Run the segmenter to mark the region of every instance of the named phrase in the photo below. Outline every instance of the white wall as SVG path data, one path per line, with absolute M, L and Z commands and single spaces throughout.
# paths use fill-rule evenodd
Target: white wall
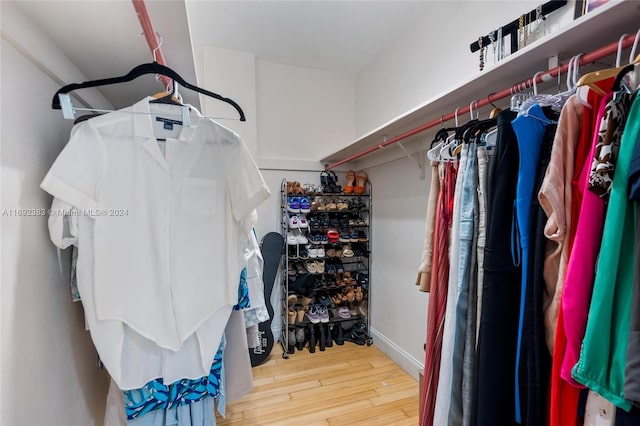
M 424 360 L 423 344 L 426 337 L 426 307 L 428 299 L 427 293 L 420 292 L 415 284 L 424 244 L 426 206 L 428 196 L 429 180 L 418 180 L 419 171 L 406 158 L 388 163 L 385 167 L 377 167 L 366 171 L 372 184 L 373 200 L 372 219 L 372 232 L 371 313 L 371 326 L 374 337 L 375 344 L 402 366 L 407 372 L 415 377 Z
M 259 142 L 258 147 L 258 158 L 266 165 L 268 160 L 309 160 L 321 158 L 324 154 L 338 149 L 354 140 L 356 135 L 355 126 L 355 77 L 324 71 L 285 65 L 261 60 L 257 64 L 257 89 Z
M 420 104 L 459 82 L 479 73 L 479 52 L 471 53 L 469 47 L 471 42 L 516 18 L 521 14 L 534 9 L 540 2 L 536 0 L 499 1 L 469 0 L 431 1 L 424 11 L 358 75 L 356 100 L 357 122 L 357 134 L 361 136 Z M 569 1 L 568 5 L 550 15 L 546 23 L 550 32 L 573 20 L 574 1 Z M 484 72 L 493 65 L 492 46 L 487 49 L 487 64 Z
M 259 209 L 260 223 L 258 229 L 259 235 L 276 230 L 280 222 L 278 210 L 280 185 L 282 178 L 320 184 L 319 173 L 324 167 L 317 160 L 325 150 L 342 146 L 355 138 L 355 83 L 354 78 L 334 73 L 285 65 L 259 60 L 256 67 L 257 75 L 258 153 L 256 159 L 274 195 Z M 311 173 L 299 173 L 303 171 L 311 171 Z
M 1 150 L 0 154 L 1 186 L 1 300 L 1 398 L 0 425 L 82 425 L 101 424 L 106 396 L 107 374 L 98 368 L 96 352 L 86 331 L 81 306 L 71 302 L 68 281 L 60 275 L 55 247 L 49 240 L 46 216 L 11 217 L 15 209 L 48 209 L 51 198 L 39 188 L 39 183 L 68 138 L 71 122 L 63 119 L 61 113 L 50 109 L 51 97 L 60 86 L 53 80 L 61 77 L 84 79 L 60 51 L 14 8 L 3 2 L 2 10 L 1 75 Z M 87 95 L 102 106 L 109 106 L 105 99 L 94 93 Z M 62 259 L 64 265 L 68 265 L 69 257 L 67 252 Z M 41 61 L 36 67 L 29 59 L 37 58 Z
M 460 82 L 478 74 L 478 53 L 470 54 L 469 47 L 471 41 L 508 22 L 524 12 L 534 9 L 539 2 L 533 1 L 435 1 L 428 4 L 424 13 L 418 17 L 358 75 L 356 83 L 357 132 L 360 137 Z M 420 172 L 407 158 L 403 158 L 366 169 L 372 183 L 374 196 L 373 222 L 372 327 L 376 344 L 414 377 L 423 366 L 428 294 L 419 292 L 415 282 L 424 243 L 425 217 L 430 179 L 420 179 Z M 550 17 L 548 23 L 550 29 L 568 23 L 573 17 L 573 1 Z M 371 163 L 366 159 L 359 164 L 361 168 Z M 492 64 L 490 53 L 486 71 Z M 388 148 L 395 154 L 398 148 Z

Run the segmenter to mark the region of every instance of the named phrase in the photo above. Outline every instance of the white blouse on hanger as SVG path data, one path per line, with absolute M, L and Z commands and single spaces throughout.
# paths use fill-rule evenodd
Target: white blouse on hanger
M 75 128 L 70 140 L 42 182 L 43 189 L 79 210 L 78 227 L 79 233 L 78 284 L 91 334 L 103 362 L 120 389 L 137 388 L 160 376 L 169 382 L 182 378 L 199 378 L 208 372 L 232 307 L 237 301 L 238 280 L 244 264 L 243 250 L 256 218 L 251 213 L 270 193 L 251 155 L 237 134 L 192 110 L 191 127 L 178 126 L 178 131 L 155 117 L 174 113 L 175 106 L 149 103 L 149 97 L 128 108 L 92 119 Z M 128 363 L 155 346 L 165 349 L 163 355 L 140 364 Z M 199 351 L 199 368 L 193 370 L 194 360 L 178 359 L 188 345 Z M 156 138 L 166 138 L 163 153 Z M 163 372 L 170 363 L 174 367 Z

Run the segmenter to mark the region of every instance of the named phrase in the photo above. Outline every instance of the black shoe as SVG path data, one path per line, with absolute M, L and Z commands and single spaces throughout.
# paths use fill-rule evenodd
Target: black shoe
M 350 329 L 344 332 L 344 340 L 355 343 L 359 345 L 368 345 L 372 344 L 372 338 L 366 333 L 367 329 L 366 325 L 362 322 L 358 322 Z
M 334 325 L 333 334 L 333 339 L 336 344 L 340 346 L 344 344 L 344 341 L 342 328 L 340 324 L 339 323 Z
M 319 350 L 321 351 L 325 351 L 326 340 L 325 333 L 325 328 L 323 324 L 319 324 L 318 326 L 319 330 L 318 340 L 319 344 Z
M 313 297 L 314 285 L 315 281 L 311 275 L 306 273 L 297 277 L 294 282 L 289 284 L 289 290 L 306 297 Z
M 288 343 L 287 352 L 291 354 L 295 352 L 296 337 L 295 328 L 293 327 L 289 327 L 288 334 Z
M 304 327 L 300 326 L 299 325 L 296 329 L 295 339 L 296 343 L 296 348 L 301 352 L 304 348 L 306 340 L 305 337 L 305 331 Z
M 309 340 L 309 352 L 311 353 L 315 353 L 316 340 L 315 333 L 315 325 L 313 324 L 309 324 L 308 327 L 308 331 L 309 337 L 308 342 Z
M 329 348 L 333 346 L 333 342 L 331 329 L 329 325 L 327 323 L 326 336 L 326 341 L 325 346 Z

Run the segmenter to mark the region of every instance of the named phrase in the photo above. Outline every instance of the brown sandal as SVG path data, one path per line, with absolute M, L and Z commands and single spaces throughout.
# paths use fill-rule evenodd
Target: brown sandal
M 352 287 L 350 286 L 343 288 L 342 291 L 343 295 L 346 296 L 347 302 L 351 303 L 355 301 L 355 294 Z
M 354 190 L 354 186 L 356 181 L 356 174 L 353 170 L 349 170 L 347 173 L 346 178 L 346 184 L 344 188 L 343 189 L 343 193 L 346 194 L 352 194 Z
M 355 298 L 356 302 L 360 302 L 363 300 L 364 296 L 362 289 L 360 286 L 356 286 L 358 287 L 355 287 Z
M 358 171 L 356 174 L 356 185 L 354 188 L 354 194 L 359 195 L 365 194 L 364 193 L 366 189 L 365 186 L 368 178 L 366 174 L 367 173 L 361 172 L 363 171 Z

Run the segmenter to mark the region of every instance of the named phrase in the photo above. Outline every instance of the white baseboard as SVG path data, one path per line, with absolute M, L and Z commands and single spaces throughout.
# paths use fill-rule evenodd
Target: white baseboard
M 400 367 L 417 380 L 419 378 L 418 373 L 424 368 L 424 364 L 420 362 L 375 329 L 371 326 L 370 333 L 373 338 L 375 346 L 397 363 Z

